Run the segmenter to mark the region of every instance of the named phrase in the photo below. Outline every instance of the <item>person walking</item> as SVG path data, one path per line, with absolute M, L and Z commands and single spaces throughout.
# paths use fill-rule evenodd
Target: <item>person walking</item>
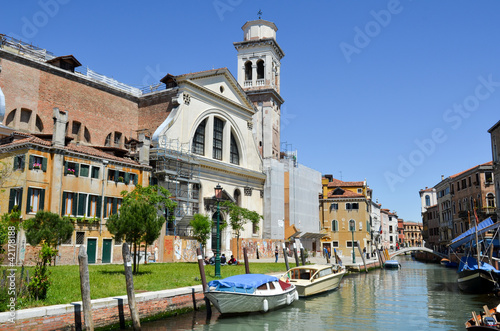
M 279 262 L 278 261 L 279 252 L 278 250 L 278 246 L 276 246 L 275 249 L 275 263 Z

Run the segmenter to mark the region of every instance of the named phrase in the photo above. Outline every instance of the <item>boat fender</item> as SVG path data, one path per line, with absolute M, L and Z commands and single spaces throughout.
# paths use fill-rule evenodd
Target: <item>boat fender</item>
M 294 292 L 295 298 L 295 300 L 299 300 L 299 296 L 297 291 Z
M 286 299 L 286 304 L 289 305 L 291 304 L 292 300 L 291 295 L 289 294 L 287 294 Z
M 264 299 L 263 302 L 263 311 L 266 312 L 268 311 L 269 307 L 268 308 L 268 303 L 267 299 Z

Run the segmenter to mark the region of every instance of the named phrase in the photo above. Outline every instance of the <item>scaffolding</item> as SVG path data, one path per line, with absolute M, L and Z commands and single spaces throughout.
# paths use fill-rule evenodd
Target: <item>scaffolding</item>
M 172 195 L 172 200 L 177 201 L 177 206 L 174 211 L 175 220 L 174 223 L 167 223 L 166 235 L 191 236 L 191 231 L 189 224 L 195 214 L 200 212 L 200 165 L 197 161 L 195 156 L 191 153 L 188 143 L 180 143 L 179 139 L 169 139 L 160 136 L 161 146 L 157 142 L 151 151 L 150 156 L 159 185 L 167 189 Z

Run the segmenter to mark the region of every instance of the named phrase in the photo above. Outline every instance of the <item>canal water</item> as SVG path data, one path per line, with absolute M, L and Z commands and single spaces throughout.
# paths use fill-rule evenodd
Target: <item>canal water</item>
M 285 308 L 267 313 L 233 317 L 221 317 L 215 310 L 210 320 L 206 320 L 206 311 L 198 311 L 158 321 L 143 324 L 143 330 L 304 330 L 315 330 L 465 330 L 464 322 L 471 317 L 471 311 L 480 311 L 485 304 L 492 308 L 500 303 L 500 298 L 490 295 L 476 295 L 463 293 L 458 289 L 456 269 L 445 268 L 440 265 L 414 261 L 409 255 L 397 257 L 403 268 L 396 270 L 373 270 L 368 273 L 355 274 L 344 277 L 338 290 L 300 300 Z

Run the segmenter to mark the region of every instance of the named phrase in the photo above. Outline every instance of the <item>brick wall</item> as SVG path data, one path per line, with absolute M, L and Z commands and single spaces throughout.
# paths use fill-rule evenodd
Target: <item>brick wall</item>
M 15 323 L 9 322 L 9 312 L 0 313 L 0 330 L 71 330 L 80 329 L 84 321 L 81 301 L 69 304 L 35 308 L 16 311 Z M 194 300 L 197 308 L 204 305 L 204 296 L 200 285 L 192 287 L 187 287 L 176 289 L 136 294 L 136 302 L 140 319 L 183 308 L 194 308 Z M 118 296 L 120 297 L 107 298 L 92 300 L 92 305 L 93 309 L 92 314 L 95 327 L 103 327 L 109 325 L 118 324 L 123 327 L 125 322 L 131 320 L 127 296 Z

